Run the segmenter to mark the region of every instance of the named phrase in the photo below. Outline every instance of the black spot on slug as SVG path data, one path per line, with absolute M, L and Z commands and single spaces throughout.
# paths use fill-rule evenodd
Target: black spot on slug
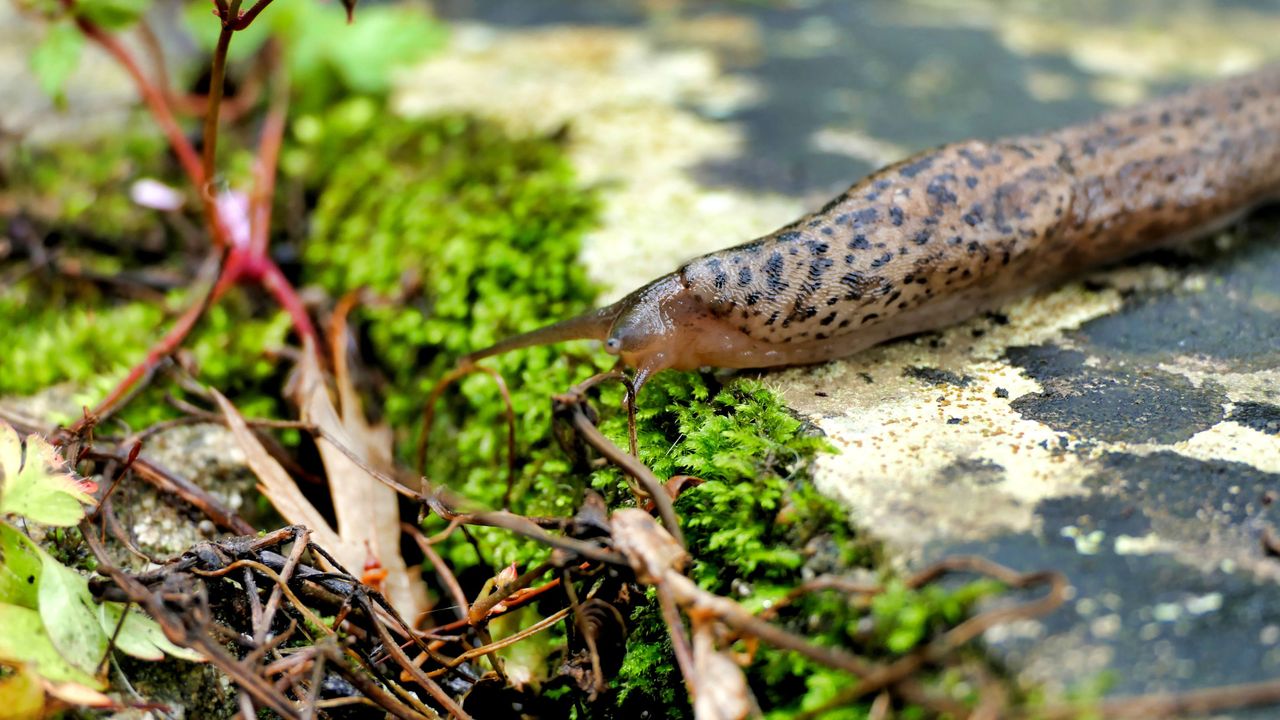
M 956 180 L 955 175 L 947 173 L 936 177 L 931 180 L 926 191 L 935 204 L 942 207 L 948 206 L 956 204 L 958 198 L 955 193 L 948 188 L 947 183 Z
M 821 257 L 812 261 L 808 270 L 808 278 L 812 281 L 819 281 L 825 272 L 834 263 L 829 258 Z M 814 289 L 820 288 L 821 284 L 819 283 Z
M 926 156 L 902 166 L 899 171 L 900 175 L 909 178 L 913 178 L 922 172 L 932 167 L 936 158 L 932 155 L 926 155 Z
M 775 251 L 771 255 L 766 263 L 765 269 L 767 285 L 770 292 L 776 294 L 787 287 L 787 283 L 783 282 L 782 278 L 782 274 L 784 267 L 784 261 L 781 253 Z
M 846 295 L 846 299 L 857 300 L 861 298 L 866 285 L 866 281 L 862 275 L 857 273 L 847 273 L 840 278 L 839 283 L 845 286 L 850 292 Z
M 981 158 L 977 157 L 977 155 L 967 148 L 958 150 L 958 154 L 963 158 L 976 170 L 981 170 L 988 164 Z

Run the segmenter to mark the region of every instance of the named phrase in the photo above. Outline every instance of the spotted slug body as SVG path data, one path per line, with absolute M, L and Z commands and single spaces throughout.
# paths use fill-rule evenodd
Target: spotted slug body
M 637 385 L 659 369 L 700 367 L 753 368 L 812 363 L 845 356 L 889 339 L 938 328 L 996 307 L 1029 290 L 1187 235 L 1203 232 L 1266 200 L 1280 198 L 1280 65 L 1041 135 L 956 143 L 928 151 L 874 173 L 814 213 L 761 238 L 697 258 L 606 308 L 512 339 L 470 356 L 474 359 L 529 345 L 583 337 L 606 341 L 606 349 L 637 370 Z

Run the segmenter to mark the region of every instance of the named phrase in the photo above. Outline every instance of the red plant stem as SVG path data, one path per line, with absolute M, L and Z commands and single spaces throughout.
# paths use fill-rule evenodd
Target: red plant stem
M 289 315 L 295 330 L 304 341 L 311 341 L 311 347 L 316 345 L 317 335 L 304 304 L 291 284 L 268 254 L 269 234 L 271 222 L 278 160 L 285 130 L 288 101 L 288 77 L 281 62 L 278 79 L 274 88 L 258 148 L 255 172 L 255 186 L 250 197 L 251 234 L 248 250 L 252 265 L 249 269 Z
M 120 63 L 132 78 L 187 174 L 197 187 L 203 187 L 205 180 L 205 175 L 195 151 L 180 129 L 162 94 L 145 76 L 128 50 L 115 39 L 89 20 L 77 16 L 76 22 L 82 33 L 99 44 Z
M 308 315 L 301 299 L 275 263 L 268 261 L 264 269 L 261 279 L 262 286 L 267 289 L 290 317 L 295 330 L 302 339 L 312 341 L 311 343 L 304 342 L 304 347 L 314 347 L 317 336 L 315 329 Z
M 217 302 L 230 287 L 242 280 L 257 281 L 271 294 L 290 317 L 296 332 L 305 340 L 315 341 L 317 334 L 299 295 L 267 252 L 278 156 L 284 135 L 288 85 L 282 81 L 272 99 L 259 148 L 254 190 L 250 200 L 250 241 L 247 247 L 234 247 L 206 182 L 214 175 L 219 118 L 230 38 L 234 31 L 247 25 L 271 0 L 259 0 L 248 18 L 239 15 L 240 0 L 232 0 L 229 7 L 221 0 L 216 3 L 224 23 L 214 58 L 204 129 L 204 153 L 201 159 L 181 131 L 162 91 L 146 78 L 127 48 L 88 19 L 75 18 L 82 33 L 102 46 L 131 76 L 190 179 L 199 192 L 215 247 L 228 249 L 226 260 L 215 282 L 201 300 L 187 309 L 170 329 L 125 376 L 84 421 L 98 419 L 114 410 L 133 388 L 182 345 L 208 307 Z M 65 7 L 74 8 L 74 0 L 63 0 Z
M 263 126 L 255 164 L 254 188 L 250 196 L 249 212 L 251 232 L 249 248 L 254 257 L 268 260 L 268 245 L 279 153 L 283 142 L 288 105 L 288 86 L 287 75 L 281 63 L 279 77 L 272 92 L 270 104 Z M 277 55 L 272 52 L 271 56 L 279 65 Z
M 272 0 L 257 0 L 253 6 L 247 11 L 234 20 L 234 25 L 236 30 L 242 30 L 249 26 L 257 16 L 270 4 Z
M 82 17 L 76 17 L 76 23 L 83 34 L 98 44 L 119 62 L 131 77 L 186 173 L 200 196 L 206 218 L 216 246 L 225 246 L 227 237 L 212 196 L 206 190 L 206 175 L 195 149 L 183 134 L 161 91 L 148 80 L 131 54 L 125 47 L 95 24 Z
M 134 367 L 90 413 L 91 417 L 100 418 L 111 412 L 116 404 L 143 378 L 155 369 L 162 359 L 175 352 L 190 333 L 206 309 L 215 302 L 223 283 L 223 279 L 233 270 L 232 263 L 228 260 L 216 282 L 199 302 L 192 304 L 179 318 L 162 339 L 149 349 L 144 359 Z
M 228 17 L 223 16 L 222 25 L 213 57 L 210 83 L 203 130 L 203 169 L 205 178 L 213 178 L 215 169 L 217 140 L 220 116 L 219 109 L 224 92 L 225 80 L 225 72 L 229 46 L 234 30 Z M 235 15 L 238 11 L 240 0 L 234 0 L 228 14 Z

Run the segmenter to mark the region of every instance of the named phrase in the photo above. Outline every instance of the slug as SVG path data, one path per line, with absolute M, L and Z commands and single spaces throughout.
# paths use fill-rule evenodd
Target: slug
M 466 356 L 464 363 L 523 347 L 574 339 L 596 339 L 635 371 L 634 388 L 663 369 L 758 368 L 815 363 L 848 355 L 896 337 L 936 329 L 999 306 L 1028 291 L 1156 246 L 1213 230 L 1260 203 L 1280 198 L 1280 69 L 1280 65 L 1200 87 L 1045 134 L 951 144 L 922 153 L 870 175 L 818 210 L 764 237 L 699 257 L 606 307 L 505 341 Z

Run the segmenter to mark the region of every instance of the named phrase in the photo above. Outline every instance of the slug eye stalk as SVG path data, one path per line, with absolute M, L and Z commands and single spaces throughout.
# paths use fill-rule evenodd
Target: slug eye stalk
M 606 341 L 611 327 L 621 309 L 618 303 L 522 334 L 505 339 L 486 348 L 467 354 L 460 359 L 460 365 L 469 365 L 481 359 L 528 347 L 550 344 L 573 340 L 593 340 Z

